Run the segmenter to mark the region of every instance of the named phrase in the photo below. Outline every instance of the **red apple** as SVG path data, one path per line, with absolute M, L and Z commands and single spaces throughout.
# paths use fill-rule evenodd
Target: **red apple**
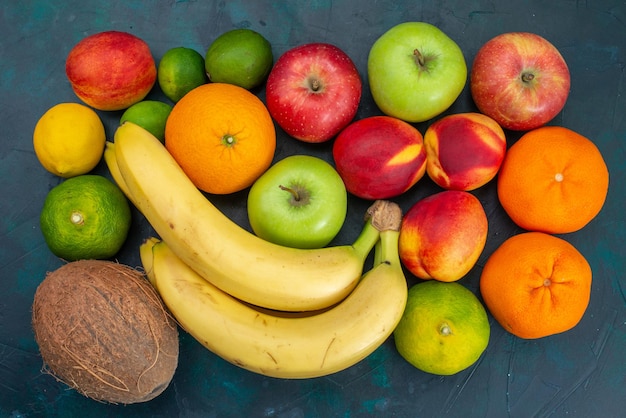
M 333 156 L 337 170 L 344 182 L 348 191 L 356 196 L 366 199 L 385 199 L 396 196 L 406 191 L 422 178 L 426 170 L 426 154 L 421 133 L 414 126 L 397 118 L 388 116 L 372 116 L 353 122 L 340 132 L 333 145 Z
M 415 203 L 404 215 L 399 236 L 399 252 L 401 260 L 406 268 L 417 277 L 425 280 L 432 279 L 447 282 L 459 280 L 467 274 L 476 263 L 486 244 L 488 228 L 488 220 L 482 204 L 473 194 L 465 191 L 446 190 L 424 198 Z
M 129 33 L 116 31 L 107 31 L 94 34 L 83 39 L 72 48 L 66 60 L 66 74 L 76 95 L 86 104 L 98 110 L 110 111 L 125 109 L 145 98 L 156 82 L 157 74 L 156 65 L 148 45 L 145 41 Z
M 566 62 L 556 47 L 539 35 L 525 32 L 512 32 L 498 35 L 487 42 L 480 48 L 475 57 L 470 74 L 470 87 L 472 96 L 479 110 L 494 119 L 504 128 L 512 130 L 529 130 L 542 126 L 554 118 L 563 108 L 569 94 L 570 84 L 570 74 Z
M 507 144 L 504 131 L 496 121 L 483 114 L 471 112 L 448 115 L 430 124 L 424 135 L 424 142 L 427 155 L 427 161 L 426 170 L 430 178 L 443 189 L 470 191 L 482 186 L 487 183 L 495 177 L 504 159 Z
M 336 46 L 324 43 L 309 43 L 292 48 L 279 57 L 269 75 L 266 84 L 266 101 L 269 112 L 278 125 L 289 135 L 304 142 L 319 143 L 331 139 L 343 128 L 350 123 L 356 114 L 362 93 L 362 84 L 357 68 L 347 54 Z

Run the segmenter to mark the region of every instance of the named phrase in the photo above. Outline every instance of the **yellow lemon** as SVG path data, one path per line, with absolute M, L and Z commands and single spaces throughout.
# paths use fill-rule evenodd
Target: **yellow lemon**
M 34 150 L 39 161 L 46 170 L 60 177 L 67 178 L 88 173 L 98 164 L 103 154 L 106 140 L 105 130 L 102 121 L 96 112 L 87 106 L 76 103 L 61 103 L 52 107 L 43 114 L 36 124 L 33 135 Z

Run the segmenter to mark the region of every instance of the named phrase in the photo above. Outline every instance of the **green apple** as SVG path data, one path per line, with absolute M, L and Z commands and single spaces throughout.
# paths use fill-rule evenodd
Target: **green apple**
M 318 157 L 306 155 L 292 155 L 278 161 L 256 180 L 249 192 L 247 204 L 248 216 L 251 228 L 257 236 L 274 243 L 297 248 L 320 248 L 327 245 L 337 235 L 344 223 L 347 212 L 347 190 L 341 178 L 333 166 Z
M 467 78 L 467 65 L 460 47 L 440 29 L 430 24 L 422 22 L 406 22 L 394 26 L 377 39 L 371 48 L 368 58 L 368 70 L 369 86 L 375 102 L 383 113 L 410 122 L 422 122 L 433 118 L 448 109 L 458 97 L 464 88 Z

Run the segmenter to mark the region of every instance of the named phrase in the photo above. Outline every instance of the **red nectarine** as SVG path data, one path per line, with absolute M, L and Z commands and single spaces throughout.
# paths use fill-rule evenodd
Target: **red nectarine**
M 444 189 L 470 191 L 484 185 L 495 177 L 503 161 L 506 151 L 506 137 L 503 130 L 496 121 L 485 115 L 477 113 L 461 113 L 447 116 L 440 119 L 431 124 L 424 135 L 424 142 L 427 154 L 427 173 L 432 180 Z
M 384 199 L 396 196 L 406 191 L 422 178 L 426 170 L 426 154 L 421 133 L 412 125 L 394 117 L 386 116 L 375 116 L 361 119 L 348 125 L 336 138 L 333 147 L 333 155 L 337 171 L 343 179 L 348 191 L 356 196 L 366 199 Z
M 98 110 L 110 111 L 125 109 L 145 98 L 156 82 L 157 72 L 156 65 L 148 45 L 145 41 L 129 33 L 116 31 L 107 31 L 91 35 L 83 39 L 72 48 L 66 60 L 66 74 L 76 95 L 86 104 Z
M 419 200 L 404 215 L 399 238 L 399 252 L 401 260 L 406 268 L 417 277 L 423 279 L 434 279 L 446 282 L 459 280 L 468 273 L 477 261 L 485 246 L 488 229 L 488 220 L 481 203 L 473 194 L 463 191 L 443 191 Z

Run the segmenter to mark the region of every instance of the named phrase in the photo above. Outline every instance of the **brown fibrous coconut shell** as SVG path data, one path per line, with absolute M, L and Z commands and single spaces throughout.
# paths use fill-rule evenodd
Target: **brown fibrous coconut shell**
M 179 344 L 177 325 L 166 309 L 158 294 L 141 272 L 128 266 L 110 261 L 98 260 L 83 260 L 67 263 L 47 275 L 36 290 L 32 310 L 32 325 L 44 364 L 43 370 L 88 397 L 103 402 L 128 404 L 149 401 L 163 392 L 171 382 L 178 363 Z

